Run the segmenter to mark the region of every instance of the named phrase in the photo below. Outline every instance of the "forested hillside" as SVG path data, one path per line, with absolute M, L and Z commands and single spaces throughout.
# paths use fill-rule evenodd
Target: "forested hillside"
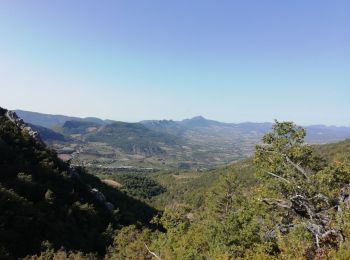
M 341 142 L 315 146 L 315 152 L 319 155 L 327 159 L 336 163 L 349 162 L 350 162 L 350 139 L 348 139 Z
M 92 252 L 103 255 L 110 242 L 113 230 L 123 226 L 133 224 L 143 226 L 147 225 L 156 212 L 153 208 L 114 189 L 103 183 L 97 178 L 88 174 L 82 169 L 73 168 L 58 159 L 55 152 L 46 148 L 44 144 L 30 135 L 27 128 L 21 128 L 6 116 L 6 110 L 0 109 L 0 220 L 0 258 L 15 258 L 37 253 L 46 248 L 58 249 L 63 247 L 67 250 L 76 250 L 86 253 Z

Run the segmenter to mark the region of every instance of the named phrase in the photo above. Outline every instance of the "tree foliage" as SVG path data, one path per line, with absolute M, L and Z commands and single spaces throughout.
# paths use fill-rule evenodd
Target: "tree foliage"
M 279 220 L 269 233 L 274 235 L 277 231 L 283 234 L 291 234 L 291 230 L 302 228 L 312 235 L 313 242 L 309 252 L 324 254 L 327 249 L 335 247 L 345 239 L 343 231 L 337 218 L 349 196 L 348 189 L 350 178 L 350 167 L 341 164 L 333 165 L 326 165 L 324 160 L 314 156 L 312 148 L 304 143 L 305 130 L 289 122 L 280 123 L 276 121 L 272 132 L 264 136 L 262 145 L 257 146 L 254 158 L 258 175 L 261 181 L 261 187 L 260 199 L 276 212 Z

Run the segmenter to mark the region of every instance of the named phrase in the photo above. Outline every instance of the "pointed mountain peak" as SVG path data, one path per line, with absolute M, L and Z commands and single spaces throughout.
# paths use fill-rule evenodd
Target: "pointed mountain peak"
M 210 121 L 208 120 L 202 116 L 200 115 L 201 116 L 196 116 L 188 120 L 197 121 Z
M 186 119 L 180 122 L 183 124 L 187 126 L 194 127 L 204 127 L 208 126 L 219 125 L 224 124 L 213 120 L 211 120 L 207 119 L 202 116 L 196 116 L 190 119 Z

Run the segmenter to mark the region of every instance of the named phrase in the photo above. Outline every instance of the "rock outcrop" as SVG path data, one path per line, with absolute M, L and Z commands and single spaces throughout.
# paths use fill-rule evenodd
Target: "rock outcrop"
M 103 193 L 98 190 L 99 189 L 93 188 L 92 188 L 90 192 L 93 194 L 96 199 L 97 200 L 101 203 L 104 204 L 104 205 L 111 213 L 114 209 L 114 205 L 111 203 L 107 201 L 106 202 L 106 198 Z
M 8 111 L 4 109 L 2 109 L 2 111 L 6 111 L 4 114 L 9 120 L 15 124 L 24 132 L 25 132 L 35 140 L 38 142 L 39 142 L 44 145 L 45 145 L 43 141 L 42 141 L 38 132 L 33 130 L 32 128 L 19 117 L 17 115 L 14 111 Z

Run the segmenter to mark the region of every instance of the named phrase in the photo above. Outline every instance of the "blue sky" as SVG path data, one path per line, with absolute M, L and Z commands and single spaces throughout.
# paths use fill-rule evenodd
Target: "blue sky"
M 177 0 L 172 1 L 156 0 L 92 1 L 88 0 L 32 1 L 1 0 L 0 5 L 0 105 L 12 109 L 17 108 L 41 112 L 82 116 L 93 116 L 128 121 L 136 121 L 146 119 L 181 119 L 199 115 L 226 122 L 292 120 L 300 124 L 320 124 L 350 125 L 350 1 L 299 0 L 291 1 L 269 0 L 223 0 L 219 1 L 193 0 Z

